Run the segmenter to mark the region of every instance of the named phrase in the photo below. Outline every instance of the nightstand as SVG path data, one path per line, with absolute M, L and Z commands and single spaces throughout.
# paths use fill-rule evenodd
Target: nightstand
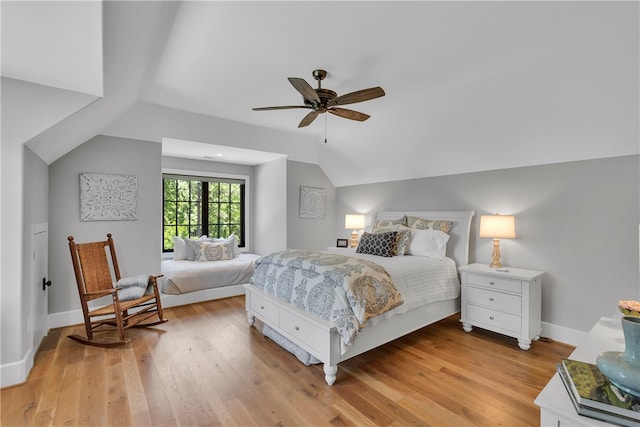
M 541 277 L 544 272 L 513 268 L 504 268 L 508 271 L 498 271 L 484 264 L 477 263 L 460 267 L 461 277 L 461 321 L 464 332 L 470 332 L 474 326 L 517 338 L 519 347 L 524 350 L 529 350 L 532 341 L 539 339 L 541 331 Z

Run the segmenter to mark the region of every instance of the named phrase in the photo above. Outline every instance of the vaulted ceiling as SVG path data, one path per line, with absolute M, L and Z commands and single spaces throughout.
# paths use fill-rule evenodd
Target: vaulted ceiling
M 2 2 L 2 142 L 25 143 L 49 164 L 98 133 L 168 142 L 166 150 L 184 144 L 184 152 L 213 156 L 232 145 L 242 162 L 260 162 L 283 154 L 294 160 L 317 162 L 336 186 L 442 175 L 639 153 L 639 2 L 460 2 L 456 1 L 254 2 Z M 322 86 L 342 94 L 378 85 L 387 93 L 383 98 L 346 106 L 372 116 L 362 123 L 324 114 L 305 129 L 296 127 L 308 110 L 251 111 L 252 106 L 300 105 L 303 100 L 286 79 L 300 76 L 316 87 L 310 72 L 319 67 L 329 72 Z M 190 124 L 186 127 L 167 125 L 172 121 Z

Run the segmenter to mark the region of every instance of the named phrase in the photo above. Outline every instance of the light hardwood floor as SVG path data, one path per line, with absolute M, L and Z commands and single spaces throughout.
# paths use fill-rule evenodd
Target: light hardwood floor
M 247 426 L 404 426 L 408 425 L 455 426 L 539 426 L 539 411 L 532 401 L 554 373 L 556 363 L 574 349 L 561 343 L 537 341 L 528 352 L 520 350 L 515 339 L 477 329 L 465 334 L 456 315 L 340 364 L 336 385 L 326 386 L 321 365 L 306 367 L 246 323 L 243 296 L 226 299 L 167 309 L 166 314 L 170 321 L 154 329 L 130 330 L 131 344 L 119 349 L 103 349 L 81 345 L 66 338 L 70 333 L 84 333 L 82 325 L 50 331 L 37 354 L 35 364 L 27 383 L 1 390 L 1 426 L 43 425 L 134 426 L 214 426 L 218 425 Z

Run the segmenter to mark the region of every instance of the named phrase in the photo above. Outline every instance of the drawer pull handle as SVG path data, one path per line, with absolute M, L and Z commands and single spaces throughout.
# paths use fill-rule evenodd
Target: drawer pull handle
M 260 309 L 263 310 L 264 310 L 264 306 L 260 306 Z
M 494 285 L 496 283 L 494 281 L 490 281 L 489 283 L 490 285 Z
M 488 299 L 492 302 L 495 300 L 493 299 L 495 298 L 491 297 Z
M 490 318 L 489 316 L 490 320 L 494 320 L 494 316 L 490 316 Z
M 297 331 L 300 329 L 299 326 L 295 326 L 294 330 L 295 329 Z

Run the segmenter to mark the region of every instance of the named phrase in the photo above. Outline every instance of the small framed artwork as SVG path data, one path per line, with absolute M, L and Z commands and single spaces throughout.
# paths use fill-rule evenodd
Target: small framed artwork
M 347 239 L 342 239 L 338 238 L 337 240 L 336 247 L 341 248 L 347 248 L 348 246 L 349 240 Z

